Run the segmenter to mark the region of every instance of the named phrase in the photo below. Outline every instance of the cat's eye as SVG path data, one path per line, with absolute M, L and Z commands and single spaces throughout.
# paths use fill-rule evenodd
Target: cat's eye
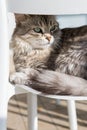
M 58 29 L 58 25 L 55 25 L 50 28 L 50 32 L 52 32 Z
M 33 29 L 36 33 L 42 33 L 42 29 L 38 27 L 37 27 Z

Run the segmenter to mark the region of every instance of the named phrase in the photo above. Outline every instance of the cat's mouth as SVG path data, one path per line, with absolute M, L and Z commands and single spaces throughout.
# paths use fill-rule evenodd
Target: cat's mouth
M 53 36 L 50 40 L 45 39 L 42 43 L 42 46 L 49 46 L 53 44 L 54 40 Z
M 52 43 L 48 42 L 49 43 L 41 43 L 43 44 L 40 43 L 39 42 L 37 46 L 33 46 L 35 50 L 36 49 L 43 49 L 51 47 Z
M 52 42 L 49 42 L 45 43 L 40 44 L 42 43 L 38 44 L 43 47 L 48 47 L 52 45 L 54 43 Z

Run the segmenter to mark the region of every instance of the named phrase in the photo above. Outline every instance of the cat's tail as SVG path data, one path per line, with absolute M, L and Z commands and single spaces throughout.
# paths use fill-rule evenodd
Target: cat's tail
M 34 89 L 42 92 L 43 93 L 48 94 L 63 95 L 72 95 L 79 96 L 77 95 L 82 96 L 87 96 L 87 81 L 81 78 L 76 77 L 69 75 L 57 72 L 45 70 L 40 70 L 42 71 L 36 71 L 34 74 L 34 72 L 29 75 L 29 83 L 28 85 L 32 87 Z

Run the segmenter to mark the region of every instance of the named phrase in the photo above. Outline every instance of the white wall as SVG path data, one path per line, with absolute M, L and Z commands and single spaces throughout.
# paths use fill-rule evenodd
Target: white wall
M 63 15 L 59 16 L 61 15 L 57 16 L 58 17 L 58 21 L 60 25 L 60 28 L 69 27 L 77 27 L 82 25 L 86 25 L 87 23 L 87 15 L 85 14 L 83 15 Z

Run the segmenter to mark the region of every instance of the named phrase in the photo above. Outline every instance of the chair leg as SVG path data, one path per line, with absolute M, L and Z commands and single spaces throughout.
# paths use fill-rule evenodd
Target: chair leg
M 60 99 L 56 99 L 56 103 L 57 105 L 61 105 L 61 100 Z
M 37 115 L 37 95 L 30 93 L 27 94 L 28 110 L 28 130 L 37 130 L 38 128 Z
M 5 102 L 1 101 L 3 102 L 0 101 L 0 130 L 7 130 L 7 109 L 8 105 L 7 101 Z
M 70 130 L 77 130 L 78 129 L 77 126 L 77 116 L 76 112 L 75 101 L 73 100 L 69 100 L 67 101 L 68 105 L 68 112 L 70 125 Z

